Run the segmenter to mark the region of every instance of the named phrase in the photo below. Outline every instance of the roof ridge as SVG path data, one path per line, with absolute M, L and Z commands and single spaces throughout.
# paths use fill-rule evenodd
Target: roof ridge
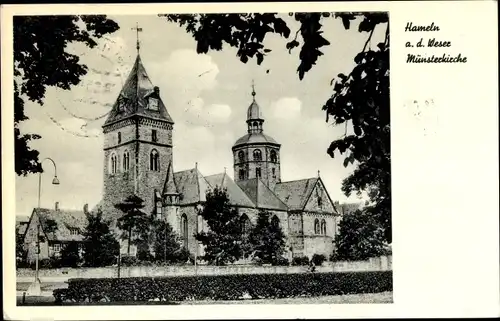
M 314 190 L 317 183 L 318 183 L 319 177 L 314 177 L 316 178 L 311 178 L 307 180 L 310 181 L 311 179 L 315 180 L 313 186 L 309 192 L 308 196 L 303 200 L 303 204 L 301 204 L 301 208 L 303 211 Z M 307 184 L 306 189 L 308 186 Z M 308 183 L 309 185 L 309 182 Z
M 288 209 L 288 205 L 287 205 L 274 193 L 275 192 L 268 187 L 270 186 L 268 186 L 262 182 L 266 189 L 271 192 L 272 195 L 282 204 Z

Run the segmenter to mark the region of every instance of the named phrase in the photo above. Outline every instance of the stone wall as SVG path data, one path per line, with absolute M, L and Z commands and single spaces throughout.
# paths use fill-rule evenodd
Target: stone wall
M 291 273 L 305 273 L 309 270 L 307 266 L 265 266 L 243 265 L 233 265 L 221 267 L 213 266 L 199 265 L 196 270 L 194 266 L 190 265 L 186 266 L 146 266 L 122 267 L 120 273 L 121 277 L 167 276 L 198 275 L 246 274 Z M 71 278 L 102 278 L 117 277 L 118 270 L 117 267 L 106 267 L 102 268 L 75 268 L 53 269 L 41 269 L 39 273 L 41 282 L 64 282 Z M 392 270 L 392 256 L 386 257 L 373 258 L 366 261 L 361 261 L 347 262 L 343 261 L 335 262 L 327 262 L 320 266 L 315 270 L 319 273 L 324 272 L 343 272 L 366 271 L 383 271 Z M 31 282 L 34 275 L 34 270 L 28 269 L 17 269 L 16 282 Z

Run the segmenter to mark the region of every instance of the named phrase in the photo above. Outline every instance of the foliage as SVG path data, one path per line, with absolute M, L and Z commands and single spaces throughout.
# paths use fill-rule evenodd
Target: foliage
M 145 250 L 144 243 L 147 242 L 150 228 L 148 216 L 141 210 L 144 206 L 144 201 L 134 193 L 126 198 L 122 203 L 115 204 L 115 208 L 121 210 L 124 214 L 117 221 L 117 225 L 120 230 L 122 230 L 122 239 L 127 240 L 127 255 L 130 255 L 130 250 L 131 244 L 136 244 L 141 249 L 143 254 Z
M 17 174 L 25 176 L 29 173 L 42 172 L 38 157 L 39 152 L 29 147 L 30 140 L 39 139 L 40 135 L 32 134 L 21 134 L 18 126 L 20 122 L 29 119 L 25 116 L 23 94 L 28 99 L 43 106 L 47 86 L 53 86 L 67 90 L 80 82 L 81 77 L 87 73 L 87 67 L 79 62 L 79 57 L 66 51 L 68 43 L 81 43 L 90 48 L 95 48 L 98 39 L 119 29 L 116 23 L 102 15 L 63 15 L 46 16 L 14 16 L 13 20 L 14 64 L 14 124 L 15 146 L 15 170 Z
M 285 238 L 284 234 L 279 224 L 274 221 L 270 221 L 270 212 L 262 210 L 258 213 L 257 223 L 250 235 L 250 242 L 252 246 L 254 254 L 254 258 L 258 258 L 261 263 L 277 265 L 284 251 L 285 243 L 284 237 Z
M 87 218 L 88 222 L 83 234 L 84 238 L 83 243 L 83 251 L 84 265 L 93 267 L 108 266 L 117 262 L 117 258 L 120 250 L 120 247 L 118 242 L 110 231 L 110 222 L 103 220 L 102 213 L 99 209 L 96 214 L 87 213 Z
M 170 263 L 183 263 L 187 261 L 189 257 L 189 251 L 186 256 L 186 252 L 187 250 L 182 247 L 178 235 L 173 231 L 172 227 L 168 223 L 163 220 L 154 220 L 153 227 L 153 234 L 154 242 L 153 240 L 154 259 L 157 263 L 161 262 Z
M 19 232 L 20 226 L 16 226 L 16 230 L 15 228 L 16 234 L 16 266 L 18 267 L 22 267 L 24 262 L 25 262 L 27 254 L 27 252 L 24 247 L 24 234 L 20 234 Z
M 79 267 L 82 262 L 82 258 L 80 254 L 79 243 L 77 242 L 69 242 L 69 243 L 62 247 L 60 254 L 59 261 L 59 265 L 62 267 Z
M 384 235 L 388 243 L 392 242 L 391 209 L 389 86 L 389 31 L 388 14 L 372 12 L 358 13 L 289 13 L 300 25 L 293 39 L 287 42 L 285 46 L 291 52 L 300 46 L 298 76 L 301 80 L 323 54 L 320 50 L 331 43 L 323 37 L 322 24 L 323 19 L 337 18 L 341 20 L 345 29 L 351 29 L 351 21 L 359 21 L 358 31 L 368 35 L 364 45 L 353 59 L 356 65 L 348 75 L 340 74 L 332 79 L 333 93 L 322 108 L 326 114 L 326 121 L 345 126 L 345 134 L 331 143 L 327 150 L 328 154 L 333 158 L 337 152 L 344 156 L 344 167 L 353 163 L 356 167 L 355 172 L 344 180 L 342 190 L 348 196 L 353 192 L 360 193 L 367 191 L 371 201 L 370 212 L 384 229 Z M 285 21 L 273 13 L 261 14 L 166 14 L 160 15 L 186 29 L 197 40 L 197 53 L 206 53 L 210 50 L 221 50 L 224 43 L 238 49 L 237 55 L 243 63 L 255 57 L 259 66 L 271 49 L 264 46 L 266 36 L 273 33 L 285 38 L 290 37 L 290 30 Z M 371 40 L 375 27 L 385 24 L 385 40 L 372 48 Z M 347 136 L 347 128 L 349 121 L 355 133 Z M 300 32 L 301 40 L 297 38 Z
M 110 302 L 143 301 L 157 300 L 162 301 L 183 301 L 188 299 L 201 300 L 240 300 L 246 293 L 253 299 L 266 299 L 321 296 L 392 291 L 392 271 L 384 271 L 381 272 L 310 273 L 284 274 L 254 274 L 195 276 L 118 278 L 84 279 L 69 279 L 67 289 L 56 289 L 53 293 L 57 303 L 70 302 L 97 302 L 102 300 Z
M 326 259 L 325 255 L 321 254 L 314 254 L 311 259 L 311 263 L 312 262 L 317 266 L 321 266 L 326 260 Z
M 376 257 L 385 254 L 386 245 L 384 241 L 384 232 L 372 214 L 364 210 L 358 210 L 345 213 L 339 225 L 339 232 L 335 238 L 336 248 L 334 260 L 341 260 L 352 261 L 365 260 L 371 257 Z
M 309 263 L 309 258 L 305 256 L 302 256 L 298 257 L 294 257 L 292 260 L 292 265 L 295 266 L 301 266 L 308 265 Z
M 206 192 L 206 200 L 201 215 L 206 222 L 209 228 L 208 232 L 204 231 L 196 235 L 197 240 L 201 241 L 205 248 L 205 254 L 202 258 L 210 264 L 221 265 L 234 262 L 243 257 L 243 239 L 241 234 L 240 217 L 237 210 L 230 205 L 227 190 L 217 187 Z

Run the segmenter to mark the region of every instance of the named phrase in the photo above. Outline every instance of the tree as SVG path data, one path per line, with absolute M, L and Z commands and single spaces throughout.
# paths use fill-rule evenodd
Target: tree
M 58 265 L 62 267 L 78 267 L 82 260 L 80 254 L 79 242 L 72 241 L 65 245 L 62 249 L 60 253 L 59 263 Z
M 16 226 L 16 230 L 15 228 L 16 234 L 16 259 L 17 265 L 24 263 L 26 259 L 27 251 L 25 250 L 24 243 L 24 232 L 23 234 L 19 233 L 20 226 Z
M 37 103 L 43 105 L 47 86 L 53 86 L 67 90 L 80 82 L 81 77 L 87 73 L 87 67 L 79 62 L 79 57 L 65 51 L 68 43 L 82 43 L 90 48 L 94 48 L 97 44 L 96 40 L 119 29 L 116 23 L 102 15 L 58 15 L 56 16 L 14 16 L 13 20 L 14 64 L 14 125 L 15 147 L 15 168 L 16 174 L 25 176 L 29 173 L 34 173 L 43 171 L 38 159 L 39 152 L 29 147 L 29 141 L 41 138 L 35 134 L 21 134 L 19 127 L 20 122 L 28 119 L 24 111 L 25 98 Z
M 332 79 L 333 90 L 331 96 L 322 107 L 326 114 L 326 122 L 346 126 L 345 134 L 331 143 L 326 152 L 333 158 L 337 152 L 344 156 L 344 167 L 353 164 L 357 167 L 352 174 L 344 180 L 342 190 L 348 196 L 353 192 L 360 193 L 367 191 L 371 202 L 369 211 L 383 228 L 386 240 L 390 243 L 392 239 L 391 212 L 389 84 L 389 26 L 387 13 L 289 13 L 300 25 L 293 39 L 286 42 L 285 46 L 291 53 L 295 48 L 300 47 L 299 57 L 300 61 L 297 71 L 299 79 L 303 79 L 323 54 L 320 49 L 331 44 L 322 36 L 322 19 L 339 18 L 345 29 L 350 29 L 352 21 L 359 21 L 358 31 L 367 34 L 367 40 L 354 59 L 356 65 L 348 75 L 340 74 Z M 264 46 L 266 34 L 276 34 L 284 38 L 289 38 L 291 32 L 285 21 L 275 13 L 251 14 L 160 14 L 169 21 L 177 23 L 196 39 L 198 53 L 206 53 L 210 50 L 222 50 L 224 43 L 237 49 L 237 56 L 244 64 L 254 57 L 259 65 L 272 50 Z M 375 28 L 385 24 L 385 40 L 372 48 L 371 41 Z M 346 135 L 349 122 L 355 134 Z
M 120 249 L 120 245 L 110 230 L 110 222 L 104 220 L 102 216 L 102 211 L 98 210 L 96 214 L 87 213 L 87 218 L 88 222 L 83 234 L 84 237 L 83 242 L 83 254 L 84 264 L 91 267 L 108 266 L 114 264 L 117 260 Z
M 122 230 L 122 239 L 127 240 L 127 255 L 130 256 L 130 250 L 131 244 L 135 244 L 144 251 L 143 240 L 147 240 L 147 236 L 149 233 L 149 224 L 147 215 L 141 210 L 144 206 L 144 202 L 141 198 L 134 194 L 132 194 L 125 199 L 122 203 L 115 204 L 115 208 L 120 210 L 125 214 L 117 220 L 117 225 L 120 230 Z
M 205 254 L 203 258 L 210 264 L 221 265 L 234 262 L 241 258 L 243 254 L 242 247 L 242 238 L 238 211 L 230 205 L 227 190 L 217 187 L 206 192 L 206 201 L 203 209 L 201 215 L 206 222 L 209 228 L 208 232 L 197 233 L 196 237 L 205 247 Z
M 339 225 L 339 232 L 335 239 L 336 247 L 333 257 L 337 260 L 345 260 L 350 261 L 365 260 L 372 257 L 376 257 L 385 254 L 386 245 L 384 241 L 384 233 L 383 229 L 378 223 L 376 217 L 364 209 L 351 212 L 347 212 L 343 217 Z
M 270 213 L 263 210 L 259 212 L 256 226 L 252 231 L 250 235 L 250 240 L 254 253 L 254 258 L 258 258 L 261 263 L 277 265 L 284 251 L 285 243 L 285 236 L 277 220 L 273 219 L 270 222 Z
M 154 256 L 156 262 L 161 263 L 159 262 L 173 263 L 186 262 L 189 257 L 189 254 L 181 245 L 179 237 L 173 230 L 169 224 L 163 220 L 154 220 L 153 229 L 154 236 L 153 247 L 155 255 Z

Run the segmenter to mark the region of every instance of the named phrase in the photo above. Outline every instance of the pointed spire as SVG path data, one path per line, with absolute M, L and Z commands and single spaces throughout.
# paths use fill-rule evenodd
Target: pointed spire
M 166 176 L 163 192 L 164 195 L 167 195 L 178 194 L 177 186 L 176 186 L 174 178 L 174 175 L 172 162 L 170 162 L 168 166 L 167 173 L 167 178 Z
M 137 21 L 136 23 L 136 27 L 131 29 L 136 31 L 136 45 L 137 53 L 139 56 L 140 47 L 139 32 L 141 32 L 143 31 L 142 28 L 139 27 Z
M 255 103 L 255 98 L 256 94 L 255 89 L 255 83 L 253 79 L 252 80 L 252 92 L 253 100 Z

